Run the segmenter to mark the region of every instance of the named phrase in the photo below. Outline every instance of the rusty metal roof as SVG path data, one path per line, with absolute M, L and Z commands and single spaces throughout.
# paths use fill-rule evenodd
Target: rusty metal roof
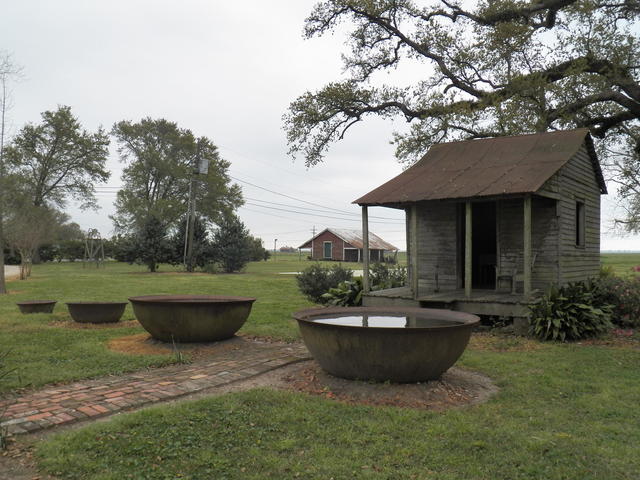
M 457 199 L 534 193 L 575 155 L 585 142 L 602 194 L 607 192 L 599 163 L 596 156 L 592 140 L 587 129 L 573 130 L 445 143 L 432 146 L 422 159 L 399 175 L 353 202 L 362 205 L 400 204 L 428 200 Z
M 310 248 L 313 240 L 326 232 L 332 233 L 346 243 L 350 244 L 353 248 L 364 249 L 362 230 L 358 230 L 327 228 L 297 248 Z M 396 251 L 398 248 L 380 238 L 380 237 L 370 231 L 369 234 L 369 250 L 377 250 Z

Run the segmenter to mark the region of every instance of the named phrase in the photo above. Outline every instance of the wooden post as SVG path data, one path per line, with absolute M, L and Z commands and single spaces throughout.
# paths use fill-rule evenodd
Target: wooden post
M 418 208 L 415 204 L 411 206 L 410 213 L 410 251 L 411 259 L 410 257 L 411 267 L 411 287 L 414 299 L 417 299 L 419 295 L 419 278 L 418 245 Z
M 368 217 L 368 207 L 363 205 L 362 210 L 362 224 L 363 246 L 363 293 L 365 294 L 369 293 L 370 289 L 369 280 L 369 240 Z
M 467 298 L 471 297 L 472 287 L 472 205 L 471 201 L 466 201 L 465 218 L 465 276 L 464 280 L 465 294 Z
M 532 262 L 532 213 L 531 208 L 532 202 L 531 195 L 526 195 L 524 199 L 524 244 L 524 292 L 525 297 L 530 296 L 531 292 Z

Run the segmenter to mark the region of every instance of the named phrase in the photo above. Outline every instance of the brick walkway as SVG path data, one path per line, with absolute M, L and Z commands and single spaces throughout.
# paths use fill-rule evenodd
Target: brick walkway
M 126 375 L 106 377 L 34 391 L 9 400 L 0 401 L 0 414 L 4 411 L 2 424 L 13 434 L 21 434 L 72 423 L 94 417 L 104 416 L 154 403 L 170 400 L 255 376 L 283 366 L 310 358 L 304 345 L 259 342 L 237 338 L 226 342 L 234 342 L 234 349 L 224 348 L 205 359 L 188 364 L 147 370 Z

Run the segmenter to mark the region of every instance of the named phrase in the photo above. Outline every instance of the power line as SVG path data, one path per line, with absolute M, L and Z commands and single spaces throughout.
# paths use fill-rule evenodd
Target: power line
M 318 214 L 311 214 L 307 212 L 303 212 L 275 207 L 274 207 L 247 202 L 246 205 L 248 205 L 267 209 L 281 211 L 289 213 L 293 213 L 308 216 L 314 218 L 320 217 L 324 218 L 328 218 L 333 220 L 344 221 L 359 224 L 359 221 L 356 219 L 343 218 L 326 215 Z M 389 224 L 389 222 L 372 221 L 368 223 Z M 283 217 L 289 219 L 291 218 Z
M 302 208 L 294 205 L 285 204 L 247 197 L 245 197 L 246 200 L 250 200 L 284 207 L 293 208 Z M 371 216 L 368 218 L 374 218 L 381 219 L 390 220 L 394 223 L 398 224 L 403 223 L 398 219 L 387 217 L 383 217 Z M 356 213 L 348 212 L 341 213 L 337 212 L 335 214 L 351 216 L 359 218 L 360 214 Z M 326 209 L 316 209 L 304 207 L 306 210 L 310 211 L 328 213 L 334 213 L 332 212 L 327 212 Z
M 232 148 L 218 144 L 219 149 L 228 150 L 250 161 L 260 163 L 268 167 L 271 169 L 275 168 L 287 174 L 298 178 L 302 178 L 308 181 L 312 181 L 318 184 L 327 185 L 331 185 L 336 183 L 334 182 L 328 182 L 317 178 L 304 175 L 298 173 L 274 164 L 273 162 L 265 161 L 255 156 L 248 156 Z M 345 188 L 349 188 L 346 185 L 342 184 Z M 232 164 L 232 168 L 234 167 Z
M 240 179 L 236 177 L 230 175 L 230 178 L 240 182 L 268 192 L 277 195 L 282 196 L 286 198 L 310 205 L 314 206 L 319 207 L 326 210 L 332 210 L 340 213 L 345 214 L 346 211 L 304 200 L 278 192 L 260 186 Z M 385 219 L 389 217 L 379 217 L 369 216 L 369 218 L 380 218 Z M 351 212 L 347 212 L 347 214 L 352 215 L 358 215 Z
M 277 195 L 297 201 L 310 205 L 320 207 L 324 209 L 330 210 L 334 210 L 340 212 L 344 211 L 337 209 L 312 202 L 310 202 L 294 197 L 262 187 L 258 185 L 240 179 L 236 177 L 230 176 L 230 178 L 240 182 L 271 193 Z
M 231 176 L 229 177 L 233 179 L 259 189 L 299 202 L 321 208 L 321 210 L 315 209 L 307 209 L 315 212 L 332 213 L 335 215 L 342 215 L 356 217 L 360 218 L 360 214 L 330 207 L 301 199 L 271 190 L 253 183 Z M 248 200 L 291 208 L 300 208 L 298 206 L 245 197 Z M 110 195 L 117 194 L 117 192 L 107 190 L 122 188 L 115 186 L 107 187 L 95 187 L 100 190 L 96 194 Z M 387 220 L 396 224 L 403 224 L 402 220 L 389 217 L 383 217 L 370 215 L 369 218 L 374 219 Z M 325 216 L 328 218 L 339 219 L 335 217 Z M 253 204 L 255 206 L 260 206 L 267 208 L 266 206 Z M 390 223 L 388 222 L 374 222 L 371 223 Z M 289 212 L 292 213 L 302 213 L 300 212 Z

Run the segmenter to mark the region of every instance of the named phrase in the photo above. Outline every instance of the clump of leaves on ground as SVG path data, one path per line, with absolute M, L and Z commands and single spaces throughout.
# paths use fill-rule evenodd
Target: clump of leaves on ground
M 612 306 L 608 304 L 601 304 L 594 282 L 574 282 L 559 288 L 554 286 L 539 301 L 531 307 L 530 328 L 530 333 L 537 338 L 544 340 L 574 341 L 598 336 L 608 331 L 611 327 Z

